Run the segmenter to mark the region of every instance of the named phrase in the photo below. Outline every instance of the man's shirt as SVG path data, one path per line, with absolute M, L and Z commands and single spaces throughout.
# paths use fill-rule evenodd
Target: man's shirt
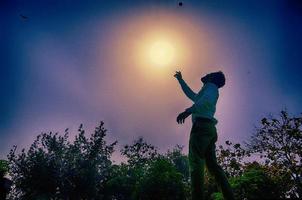
M 202 88 L 197 94 L 192 91 L 188 86 L 182 78 L 179 82 L 183 90 L 187 97 L 193 101 L 195 103 L 190 107 L 185 110 L 192 112 L 192 123 L 193 121 L 193 124 L 197 117 L 201 117 L 211 119 L 215 122 L 215 125 L 218 121 L 214 118 L 214 115 L 216 111 L 216 106 L 219 95 L 218 87 L 214 84 L 209 82 L 209 83 L 204 84 Z

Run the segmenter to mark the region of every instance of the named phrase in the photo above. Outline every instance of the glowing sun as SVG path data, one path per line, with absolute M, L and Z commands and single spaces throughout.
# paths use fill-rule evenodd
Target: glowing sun
M 173 60 L 175 56 L 175 49 L 174 47 L 169 41 L 165 40 L 157 40 L 153 42 L 152 42 L 147 53 L 148 53 L 148 57 L 151 62 L 152 63 L 157 66 L 166 66 L 172 63 Z

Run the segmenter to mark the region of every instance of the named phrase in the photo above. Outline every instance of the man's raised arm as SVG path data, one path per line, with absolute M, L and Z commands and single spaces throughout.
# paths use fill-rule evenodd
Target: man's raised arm
M 182 75 L 180 71 L 176 71 L 176 74 L 174 76 L 179 82 L 183 91 L 188 98 L 191 99 L 194 103 L 194 101 L 196 94 L 186 83 L 182 78 Z

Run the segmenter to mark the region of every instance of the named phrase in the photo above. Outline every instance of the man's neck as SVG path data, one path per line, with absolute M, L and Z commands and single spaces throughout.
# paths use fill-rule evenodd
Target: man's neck
M 211 82 L 206 82 L 208 83 L 204 83 L 203 87 L 207 85 L 210 85 L 216 87 L 218 89 L 217 85 Z

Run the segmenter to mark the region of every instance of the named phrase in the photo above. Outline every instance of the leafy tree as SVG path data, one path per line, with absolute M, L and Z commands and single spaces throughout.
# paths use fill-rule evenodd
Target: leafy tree
M 216 200 L 224 200 L 223 195 L 221 192 L 216 192 L 212 194 L 211 199 Z
M 166 158 L 171 161 L 177 170 L 177 171 L 181 173 L 185 182 L 189 182 L 189 176 L 190 178 L 189 169 L 189 163 L 188 156 L 183 154 L 183 146 L 177 145 L 171 150 L 168 150 L 167 155 L 166 153 Z
M 258 154 L 260 158 L 264 159 L 266 166 L 274 169 L 274 173 L 276 173 L 271 175 L 275 177 L 277 173 L 281 177 L 285 177 L 287 184 L 291 186 L 290 191 L 286 191 L 290 197 L 295 198 L 302 198 L 302 131 L 301 127 L 302 123 L 302 116 L 296 117 L 289 116 L 286 111 L 281 111 L 280 117 L 263 118 L 261 122 L 261 126 L 257 128 L 255 133 L 247 143 L 248 149 L 250 152 Z M 292 178 L 288 180 L 288 175 Z
M 7 178 L 5 176 L 7 173 L 9 169 L 8 165 L 8 161 L 4 160 L 0 160 L 0 199 L 6 199 L 6 197 L 10 189 L 12 182 Z
M 243 172 L 244 162 L 244 158 L 248 157 L 251 155 L 238 143 L 234 144 L 228 140 L 225 142 L 226 146 L 219 145 L 218 149 L 216 150 L 217 154 L 217 160 L 226 173 L 227 177 L 232 177 L 241 175 Z
M 6 160 L 0 160 L 0 178 L 4 177 L 8 171 L 9 167 L 8 166 L 8 161 Z
M 147 142 L 141 137 L 132 142 L 130 145 L 124 145 L 120 153 L 126 157 L 127 162 L 114 166 L 114 174 L 108 182 L 108 186 L 112 199 L 124 200 L 125 199 L 129 200 L 146 199 L 184 199 L 189 196 L 189 186 L 187 181 L 188 177 L 188 168 L 187 157 L 182 152 L 182 146 L 176 146 L 172 151 L 168 151 L 165 155 L 162 155 L 157 152 L 157 148 Z
M 282 189 L 277 179 L 275 179 L 268 174 L 269 169 L 255 161 L 251 163 L 247 163 L 244 168 L 242 175 L 233 177 L 230 178 L 230 183 L 234 191 L 235 197 L 237 199 L 255 200 L 262 199 L 272 200 L 286 197 L 282 193 Z M 223 200 L 223 195 L 219 192 L 215 192 L 217 193 L 213 193 L 212 198 L 216 200 Z
M 152 162 L 149 169 L 143 179 L 140 185 L 139 190 L 139 199 L 146 200 L 159 200 L 157 199 L 166 200 L 183 200 L 187 197 L 186 192 L 182 174 L 178 172 L 174 165 L 166 158 L 159 158 Z
M 119 165 L 114 165 L 112 168 L 112 175 L 111 177 L 106 184 L 108 199 L 125 200 L 132 200 L 137 199 L 137 188 L 140 182 L 141 177 L 138 176 L 143 173 L 137 170 L 141 170 L 142 169 L 137 169 L 129 168 L 128 164 L 122 163 Z
M 20 154 L 16 154 L 15 149 L 12 149 L 8 157 L 10 168 L 10 174 L 14 183 L 14 189 L 10 196 L 14 199 L 103 199 L 105 191 L 104 185 L 110 176 L 111 170 L 111 164 L 110 157 L 114 150 L 115 142 L 108 145 L 105 140 L 106 130 L 102 121 L 89 138 L 86 138 L 82 125 L 78 128 L 78 133 L 72 143 L 68 141 L 68 129 L 66 129 L 63 137 L 55 133 L 44 133 L 40 134 L 30 147 L 28 151 L 22 150 Z
M 113 169 L 113 174 L 111 178 L 107 184 L 108 191 L 112 199 L 124 200 L 138 199 L 138 191 L 143 179 L 146 175 L 151 163 L 161 155 L 157 152 L 157 148 L 152 145 L 148 143 L 141 137 L 139 138 L 135 140 L 129 145 L 124 145 L 120 152 L 122 155 L 126 157 L 127 161 L 126 163 L 122 163 L 119 165 L 115 165 Z
M 41 133 L 27 151 L 23 148 L 18 155 L 15 146 L 8 156 L 8 163 L 0 160 L 0 174 L 2 178 L 8 169 L 14 183 L 10 195 L 10 199 L 83 199 L 118 200 L 149 200 L 190 199 L 190 182 L 188 156 L 183 153 L 183 146 L 177 145 L 172 149 L 163 154 L 159 154 L 156 147 L 148 143 L 141 137 L 135 140 L 130 145 L 124 145 L 120 152 L 126 157 L 126 161 L 114 166 L 110 159 L 117 141 L 109 145 L 105 140 L 106 130 L 102 121 L 90 137 L 86 137 L 82 125 L 79 128 L 74 140 L 70 141 L 68 128 L 62 137 L 57 133 Z M 301 162 L 302 133 L 301 131 L 302 117 L 290 117 L 286 111 L 282 111 L 279 118 L 263 118 L 260 125 L 244 147 L 240 143 L 234 144 L 228 140 L 217 148 L 217 158 L 218 162 L 226 172 L 237 198 L 249 200 L 260 199 L 271 199 L 291 197 L 302 198 L 301 187 L 302 176 Z M 222 195 L 219 191 L 214 178 L 205 170 L 205 191 L 206 199 L 223 200 Z M 249 162 L 254 159 L 258 161 Z
M 157 148 L 152 145 L 147 143 L 142 137 L 139 137 L 136 141 L 135 139 L 131 145 L 126 145 L 122 148 L 121 152 L 122 156 L 123 154 L 127 159 L 128 164 L 132 167 L 144 167 L 149 164 L 148 163 L 160 155 L 159 154 L 157 151 Z
M 224 147 L 223 145 L 219 145 L 217 149 L 216 149 L 217 161 L 219 165 L 223 168 L 228 178 L 239 176 L 243 173 L 244 169 L 245 163 L 243 162 L 245 158 L 249 156 L 248 152 L 238 143 L 234 144 L 230 141 L 226 141 Z M 208 199 L 223 199 L 222 195 L 219 191 L 219 188 L 214 178 L 209 172 L 207 168 L 205 171 L 205 198 Z
M 214 194 L 212 193 L 215 193 L 219 191 L 218 186 L 215 180 L 215 179 L 210 173 L 206 167 L 205 172 L 205 183 L 204 181 L 205 186 L 205 190 L 204 195 L 205 195 L 205 199 L 213 199 L 212 195 Z
M 258 200 L 259 198 L 264 199 L 279 199 L 281 195 L 280 184 L 279 186 L 278 182 L 268 175 L 267 169 L 262 166 L 256 162 L 247 164 L 245 168 L 244 173 L 240 176 L 235 177 L 231 178 L 230 182 L 234 190 L 235 195 L 237 199 Z

